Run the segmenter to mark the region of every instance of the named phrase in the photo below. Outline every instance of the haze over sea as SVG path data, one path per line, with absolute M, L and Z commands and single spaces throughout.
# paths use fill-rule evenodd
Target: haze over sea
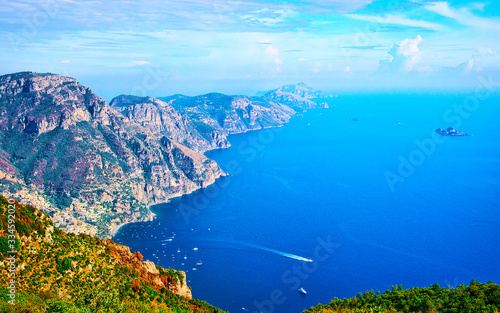
M 429 286 L 435 284 L 454 286 L 475 279 L 500 283 L 500 200 L 498 189 L 500 185 L 500 141 L 498 95 L 490 95 L 484 100 L 466 94 L 392 94 L 347 94 L 328 100 L 331 109 L 313 110 L 295 117 L 283 127 L 230 136 L 231 148 L 207 152 L 207 156 L 217 161 L 230 176 L 218 180 L 213 186 L 153 207 L 157 217 L 153 222 L 125 225 L 113 239 L 143 253 L 144 257 L 162 266 L 185 270 L 194 296 L 230 312 L 273 312 L 294 313 L 334 298 L 350 297 L 367 290 L 383 291 L 401 283 L 405 288 Z M 450 126 L 472 136 L 435 138 L 434 129 Z M 299 286 L 307 290 L 307 296 L 297 292 Z

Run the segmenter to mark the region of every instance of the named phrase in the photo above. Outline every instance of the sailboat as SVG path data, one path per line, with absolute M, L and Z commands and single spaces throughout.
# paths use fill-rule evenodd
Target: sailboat
M 308 293 L 303 289 L 305 288 L 301 288 L 297 290 L 299 291 L 299 292 L 305 295 Z

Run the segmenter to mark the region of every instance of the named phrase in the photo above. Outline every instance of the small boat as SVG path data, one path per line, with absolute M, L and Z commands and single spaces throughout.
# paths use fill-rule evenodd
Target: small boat
M 308 293 L 303 289 L 305 288 L 301 288 L 297 290 L 299 291 L 299 292 L 305 295 Z
M 201 260 L 195 264 L 198 266 L 201 266 L 203 264 Z
M 199 249 L 196 247 L 192 249 L 195 251 L 197 251 Z
M 180 248 L 178 248 L 177 252 L 180 253 Z
M 186 256 L 185 254 L 184 259 L 187 259 L 187 255 Z

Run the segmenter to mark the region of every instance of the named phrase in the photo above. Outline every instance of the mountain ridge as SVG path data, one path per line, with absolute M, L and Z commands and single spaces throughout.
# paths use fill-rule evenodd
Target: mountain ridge
M 158 132 L 179 142 L 199 152 L 204 152 L 209 150 L 230 147 L 227 135 L 272 127 L 279 127 L 285 125 L 296 112 L 303 112 L 308 109 L 329 107 L 326 103 L 318 104 L 308 99 L 323 95 L 303 83 L 295 85 L 284 86 L 265 93 L 262 97 L 254 96 L 230 95 L 214 92 L 196 96 L 188 96 L 180 94 L 164 97 L 140 97 L 128 95 L 121 95 L 113 99 L 110 105 L 124 115 L 144 127 L 148 127 L 154 132 Z M 168 129 L 164 126 L 173 125 L 178 126 Z M 184 136 L 187 132 L 191 136 Z
M 44 205 L 55 213 L 56 223 L 63 225 L 79 220 L 84 228 L 105 237 L 110 235 L 116 226 L 125 222 L 150 220 L 153 216 L 147 207 L 212 184 L 216 178 L 225 175 L 215 162 L 198 153 L 187 150 L 167 137 L 155 134 L 120 114 L 88 88 L 81 85 L 74 79 L 54 74 L 39 75 L 31 72 L 24 72 L 11 75 L 0 76 L 0 136 L 3 140 L 0 145 L 1 185 L 13 194 L 36 194 Z M 63 214 L 60 209 L 71 211 Z
M 80 84 L 76 79 L 49 73 L 20 72 L 0 76 L 0 185 L 8 195 L 36 205 L 50 213 L 58 226 L 76 233 L 82 232 L 106 238 L 112 236 L 117 229 L 125 223 L 151 220 L 155 216 L 147 207 L 207 186 L 225 174 L 216 163 L 201 154 L 209 150 L 229 147 L 228 135 L 266 128 L 284 126 L 295 113 L 311 108 L 323 107 L 293 92 L 307 96 L 315 93 L 303 83 L 295 89 L 285 85 L 279 93 L 271 93 L 266 97 L 227 95 L 215 92 L 193 97 L 176 95 L 160 98 L 121 95 L 114 98 L 109 105 L 89 88 Z

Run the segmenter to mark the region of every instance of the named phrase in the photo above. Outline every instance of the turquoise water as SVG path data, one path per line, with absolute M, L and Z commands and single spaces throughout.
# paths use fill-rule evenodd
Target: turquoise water
M 301 116 L 296 116 L 284 127 L 230 136 L 231 148 L 208 152 L 207 156 L 217 161 L 230 175 L 208 188 L 151 208 L 158 215 L 154 222 L 131 224 L 123 227 L 114 239 L 162 266 L 185 270 L 194 296 L 230 312 L 299 312 L 320 302 L 325 303 L 334 298 L 350 297 L 370 289 L 383 291 L 401 283 L 405 287 L 432 285 L 452 286 L 472 280 L 500 282 L 500 198 L 498 194 L 500 183 L 500 133 L 497 129 L 500 113 L 498 96 L 477 100 L 461 95 L 344 95 L 330 100 L 330 109 L 312 110 Z M 472 134 L 466 137 L 435 138 L 433 129 L 450 127 Z M 301 287 L 308 291 L 306 296 L 296 290 Z

